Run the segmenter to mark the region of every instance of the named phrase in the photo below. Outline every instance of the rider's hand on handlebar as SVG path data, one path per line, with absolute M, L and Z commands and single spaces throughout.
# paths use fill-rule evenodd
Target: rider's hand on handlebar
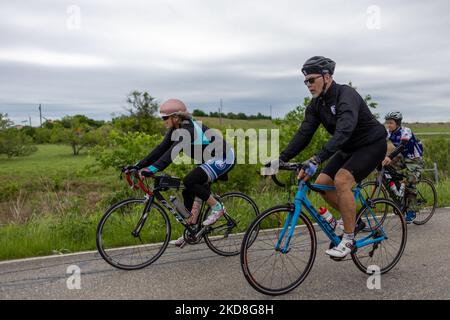
M 393 159 L 391 159 L 387 156 L 386 156 L 382 163 L 382 166 L 387 166 L 391 164 L 392 160 Z
M 127 174 L 131 172 L 132 171 L 139 171 L 140 168 L 135 165 L 130 165 L 125 167 L 124 167 L 122 171 L 123 172 L 127 173 Z
M 139 171 L 139 175 L 140 179 L 148 178 L 149 177 L 153 177 L 154 175 L 154 173 L 148 168 L 144 168 Z
M 302 168 L 299 173 L 297 178 L 299 179 L 297 180 L 302 180 L 306 181 L 315 174 L 318 168 L 319 164 L 318 158 L 314 156 L 310 159 L 302 163 Z

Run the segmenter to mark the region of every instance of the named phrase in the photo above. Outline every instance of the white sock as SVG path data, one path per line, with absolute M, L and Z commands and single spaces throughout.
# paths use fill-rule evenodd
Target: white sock
M 354 233 L 345 233 L 344 231 L 343 237 L 342 239 L 348 242 L 352 241 L 351 242 L 354 240 Z

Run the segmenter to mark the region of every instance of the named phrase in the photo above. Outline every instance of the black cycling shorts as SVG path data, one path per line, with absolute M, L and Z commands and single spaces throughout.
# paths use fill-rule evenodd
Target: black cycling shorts
M 385 139 L 380 139 L 379 141 L 350 152 L 340 151 L 336 152 L 329 161 L 325 168 L 321 172 L 326 174 L 334 180 L 336 174 L 341 168 L 349 171 L 353 176 L 356 182 L 359 183 L 363 180 L 383 161 L 386 156 L 387 148 L 387 143 Z

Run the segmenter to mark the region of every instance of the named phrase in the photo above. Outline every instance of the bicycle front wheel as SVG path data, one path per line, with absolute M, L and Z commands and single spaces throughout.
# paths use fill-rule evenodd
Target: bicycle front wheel
M 362 230 L 355 234 L 355 241 L 367 241 L 368 245 L 358 248 L 356 252 L 351 255 L 354 262 L 358 268 L 365 273 L 370 273 L 374 271 L 378 271 L 383 274 L 391 270 L 399 261 L 405 249 L 407 237 L 407 229 L 405 220 L 399 208 L 392 200 L 380 199 L 370 200 L 360 211 L 357 216 L 357 219 L 361 219 L 370 228 Z M 376 240 L 385 237 L 381 242 Z
M 255 221 L 251 224 L 245 235 L 242 243 L 240 260 L 242 269 L 246 279 L 253 288 L 262 293 L 268 295 L 279 295 L 287 293 L 293 290 L 301 284 L 309 273 L 313 265 L 315 259 L 317 243 L 315 231 L 313 226 L 309 219 L 301 212 L 289 245 L 289 250 L 285 253 L 276 248 L 286 221 L 293 213 L 293 207 L 288 205 L 283 205 L 268 209 L 259 215 Z M 282 247 L 284 247 L 285 240 L 283 239 Z
M 143 268 L 153 263 L 160 257 L 167 247 L 169 242 L 171 233 L 170 222 L 167 215 L 163 209 L 155 203 L 148 207 L 146 199 L 127 199 L 111 207 L 104 215 L 99 224 L 97 229 L 96 240 L 98 250 L 103 259 L 111 265 L 117 268 L 127 270 L 134 270 Z
M 437 205 L 437 193 L 434 184 L 430 180 L 426 179 L 422 179 L 416 184 L 417 196 L 417 205 L 418 209 L 416 213 L 416 219 L 412 222 L 417 225 L 422 225 L 426 223 L 430 220 L 434 213 L 436 209 Z
M 378 186 L 378 185 L 377 181 L 367 181 L 361 184 L 361 194 L 363 195 L 364 199 L 375 198 L 383 198 L 388 199 L 389 197 L 388 193 L 386 189 L 383 185 Z
M 219 199 L 226 209 L 226 214 L 215 223 L 204 237 L 206 243 L 211 250 L 220 255 L 225 256 L 233 256 L 239 254 L 242 240 L 244 234 L 250 224 L 260 212 L 255 202 L 248 196 L 239 192 L 229 192 L 220 196 Z M 210 208 L 209 206 L 204 215 L 205 220 L 210 213 Z

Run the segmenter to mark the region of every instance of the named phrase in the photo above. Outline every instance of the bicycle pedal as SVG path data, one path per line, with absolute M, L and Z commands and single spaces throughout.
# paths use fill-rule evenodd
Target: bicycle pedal
M 340 262 L 345 260 L 345 256 L 344 258 L 339 258 L 330 256 L 330 259 L 336 262 Z

